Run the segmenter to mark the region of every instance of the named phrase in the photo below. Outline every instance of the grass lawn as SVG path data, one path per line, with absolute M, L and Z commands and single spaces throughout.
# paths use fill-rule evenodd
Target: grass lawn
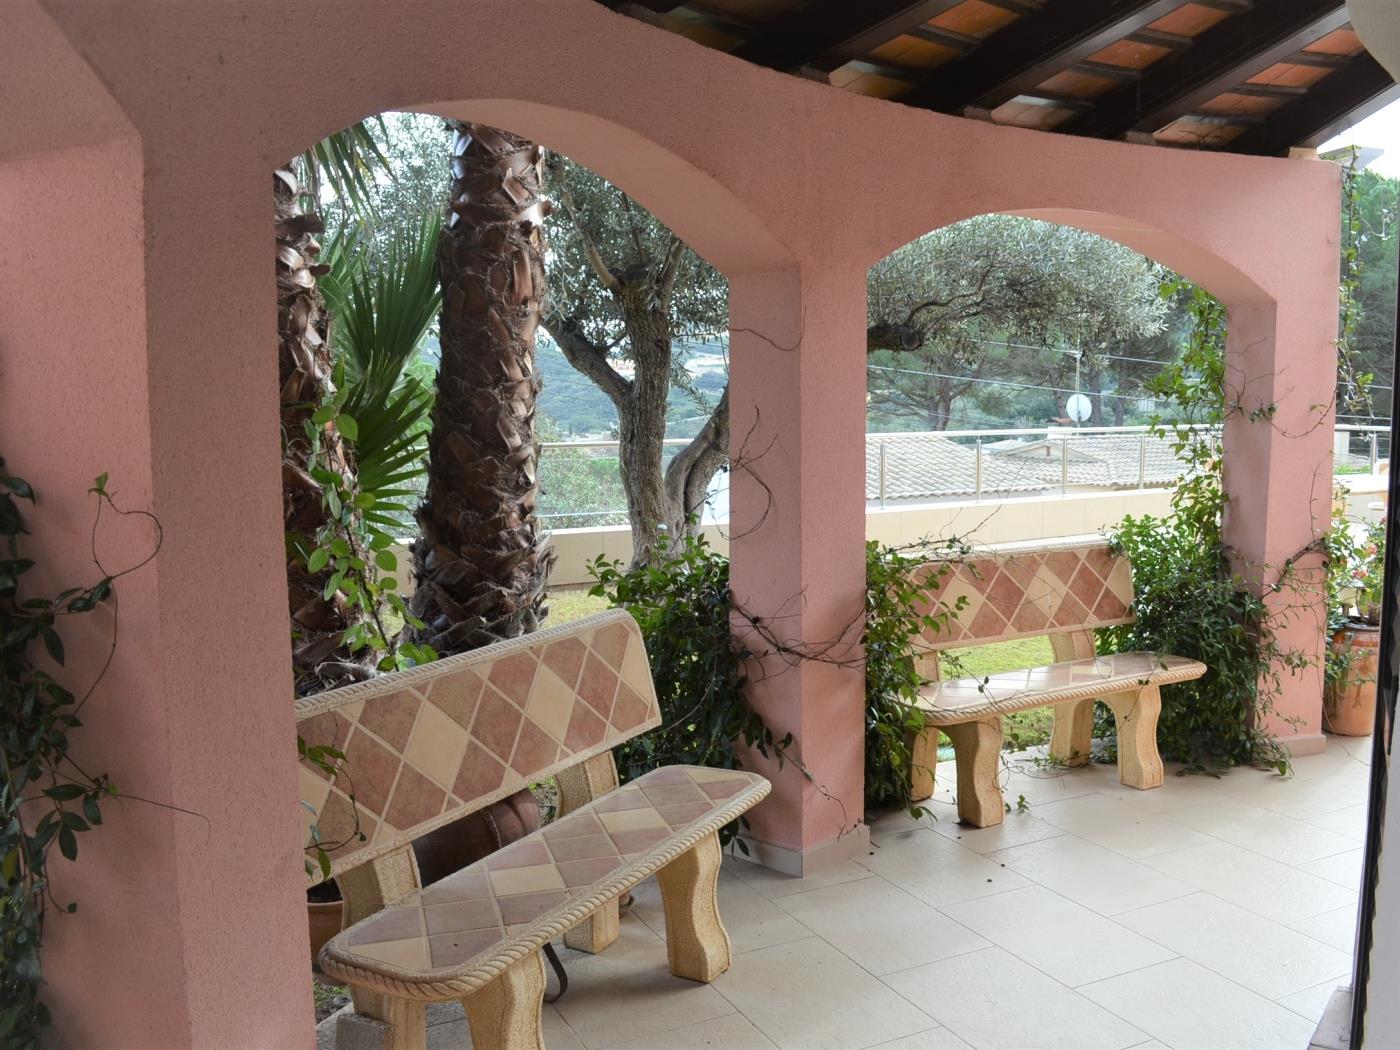
M 1003 671 L 1052 663 L 1054 659 L 1048 638 L 1036 637 L 949 651 L 957 665 L 957 671 L 950 664 L 945 673 L 980 677 Z M 1047 707 L 1003 716 L 1004 743 L 1008 750 L 1019 750 L 1049 741 L 1053 721 L 1053 710 Z M 555 589 L 549 596 L 550 614 L 546 624 L 551 626 L 567 623 L 608 608 L 605 599 L 589 595 L 586 589 Z

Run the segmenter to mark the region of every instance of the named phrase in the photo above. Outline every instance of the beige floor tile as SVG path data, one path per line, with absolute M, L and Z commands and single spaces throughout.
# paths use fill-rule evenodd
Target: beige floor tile
M 1012 763 L 1003 773 L 1001 784 L 1004 798 L 1015 810 L 1019 797 L 1024 796 L 1033 811 L 1037 806 L 1094 793 L 1102 783 L 1108 782 L 1110 774 L 1097 772 L 1103 767 L 1088 766 L 1072 769 L 1050 766 L 1039 766 L 1029 761 Z M 1116 782 L 1117 772 L 1111 774 L 1112 780 Z
M 1233 844 L 1219 841 L 1147 858 L 1143 863 L 1162 873 L 1275 921 L 1286 924 L 1355 903 L 1356 894 L 1326 880 Z
M 775 1050 L 775 1044 L 761 1033 L 748 1019 L 737 1013 L 717 1019 L 703 1022 L 656 1035 L 650 1035 L 616 1045 L 612 1050 Z M 553 1043 L 549 1041 L 546 1033 L 547 1050 L 555 1050 Z
M 993 894 L 1028 885 L 1024 878 L 953 841 L 931 832 L 917 832 L 912 835 L 888 840 L 872 848 L 872 855 L 866 859 L 868 868 L 928 904 L 936 906 Z
M 883 980 L 977 1050 L 1126 1050 L 1143 1042 L 1150 1034 L 1137 1029 L 1000 948 L 993 947 L 887 976 Z
M 1118 916 L 1116 922 L 1267 998 L 1274 999 L 1350 973 L 1351 956 L 1244 909 L 1202 892 Z
M 1365 839 L 1369 807 L 1367 802 L 1353 802 L 1345 808 L 1304 818 L 1308 823 L 1333 833 L 1347 838 L 1358 844 L 1364 843 Z
M 570 988 L 556 1006 L 566 1023 L 589 1050 L 593 1050 L 644 1037 L 656 1037 L 662 1033 L 733 1013 L 733 1007 L 712 987 L 674 977 L 668 969 L 665 945 L 637 916 L 625 914 L 622 919 L 620 940 L 595 957 L 568 950 L 561 953 L 570 976 Z
M 815 937 L 736 956 L 732 968 L 712 986 L 782 1050 L 861 1050 L 879 1043 L 926 1030 L 935 1022 L 825 942 Z
M 947 1029 L 941 1027 L 878 1045 L 869 1050 L 974 1050 L 971 1046 Z
M 1350 983 L 1350 977 L 1342 981 L 1328 981 L 1313 987 L 1276 1000 L 1279 1004 L 1297 1013 L 1315 1025 L 1321 1020 L 1334 992 L 1340 987 Z
M 1313 1026 L 1302 1017 L 1190 961 L 1179 959 L 1116 977 L 1082 988 L 1083 995 L 1147 1032 L 1173 1050 L 1302 1050 L 1313 1033 Z
M 1354 900 L 1350 905 L 1289 923 L 1290 928 L 1320 941 L 1350 955 L 1354 952 L 1357 916 L 1357 908 Z
M 989 946 L 986 940 L 879 876 L 783 897 L 777 900 L 782 909 L 869 972 L 878 976 Z
M 1133 859 L 1137 859 L 1209 841 L 1205 835 L 1163 817 L 1146 813 L 1125 799 L 1093 794 L 1040 807 L 1035 811 L 1038 817 L 1073 834 Z
M 1170 813 L 1168 820 L 1257 852 L 1286 864 L 1296 865 L 1353 848 L 1356 842 L 1302 821 L 1291 819 L 1275 812 L 1233 800 L 1223 799 Z
M 1126 929 L 1104 917 L 1039 886 L 943 907 L 945 914 L 1063 984 L 1074 987 L 1168 960 L 1176 954 Z
M 1333 747 L 1329 745 L 1329 749 L 1324 754 L 1301 757 L 1293 761 L 1294 777 L 1301 781 L 1309 781 L 1364 801 L 1369 794 L 1370 776 L 1369 765 L 1350 754 L 1343 747 Z
M 1348 752 L 1354 760 L 1368 766 L 1371 762 L 1373 741 L 1369 735 L 1365 737 L 1329 737 L 1329 746 L 1339 746 Z
M 977 828 L 957 823 L 955 811 L 951 820 L 940 820 L 931 830 L 976 852 L 985 854 L 993 851 L 1063 835 L 1064 831 L 1029 813 L 1014 812 L 1006 814 L 1003 823 L 989 828 Z
M 1172 767 L 1168 767 L 1163 785 L 1156 789 L 1142 790 L 1121 785 L 1115 773 L 1111 780 L 1105 780 L 1096 789 L 1098 793 L 1110 798 L 1127 802 L 1143 812 L 1160 815 L 1221 797 L 1220 781 L 1213 777 L 1196 773 L 1178 775 Z
M 870 873 L 864 862 L 867 858 L 862 854 L 859 862 L 855 860 L 843 860 L 804 878 L 798 878 L 778 872 L 738 858 L 725 858 L 725 869 L 733 872 L 751 888 L 765 897 L 774 898 L 868 877 Z
M 809 930 L 776 905 L 773 900 L 757 891 L 728 867 L 721 870 L 718 891 L 720 912 L 734 952 L 739 953 L 811 936 Z M 654 878 L 645 881 L 633 890 L 635 901 L 633 908 L 636 914 L 658 936 L 665 938 L 665 919 L 658 886 Z
M 1353 796 L 1314 782 L 1281 776 L 1274 772 L 1240 767 L 1217 781 L 1221 793 L 1237 800 L 1276 812 L 1295 819 L 1308 819 L 1350 807 L 1357 803 Z
M 988 854 L 989 859 L 1101 915 L 1112 915 L 1189 894 L 1193 887 L 1155 871 L 1142 862 L 1130 860 L 1104 847 L 1072 835 L 1064 835 Z
M 1300 870 L 1313 874 L 1356 892 L 1360 886 L 1362 868 L 1364 861 L 1364 849 L 1356 848 L 1335 855 L 1296 865 Z

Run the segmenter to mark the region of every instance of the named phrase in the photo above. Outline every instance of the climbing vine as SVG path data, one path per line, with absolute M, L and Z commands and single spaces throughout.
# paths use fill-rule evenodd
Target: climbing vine
M 102 823 L 102 804 L 118 794 L 108 775 L 88 772 L 70 753 L 70 734 L 82 726 L 79 714 L 112 663 L 116 642 L 116 581 L 139 570 L 153 558 L 160 545 L 160 525 L 149 512 L 120 510 L 109 492 L 105 473 L 88 489 L 97 501 L 91 533 L 92 557 L 99 579 L 94 583 L 67 589 L 50 598 L 21 592 L 22 578 L 36 566 L 21 550 L 22 538 L 30 533 L 19 504 L 37 502 L 34 490 L 24 479 L 7 473 L 0 459 L 0 703 L 0 1045 L 18 1050 L 42 1047 L 52 1042 L 51 1016 L 40 996 L 42 983 L 41 950 L 46 916 L 50 906 L 71 914 L 77 902 L 60 902 L 54 893 L 47 862 L 54 847 L 69 862 L 78 858 L 80 836 Z M 111 624 L 111 640 L 97 675 L 80 696 L 65 688 L 46 667 L 64 667 L 67 654 L 59 626 L 65 619 L 107 608 Z M 115 572 L 104 568 L 96 553 L 96 541 L 104 510 L 122 516 L 135 515 L 150 520 L 157 534 L 151 553 L 137 564 Z
M 1200 680 L 1174 685 L 1165 692 L 1157 739 L 1163 756 L 1202 770 L 1245 764 L 1265 765 L 1286 773 L 1288 755 L 1263 727 L 1285 673 L 1297 672 L 1306 662 L 1300 653 L 1281 648 L 1275 634 L 1276 614 L 1238 572 L 1221 532 L 1227 502 L 1221 429 L 1227 417 L 1238 412 L 1257 425 L 1271 425 L 1273 405 L 1246 408 L 1230 385 L 1225 352 L 1226 314 L 1222 304 L 1202 289 L 1181 281 L 1165 285 L 1163 294 L 1187 296 L 1193 324 L 1180 358 L 1149 383 L 1151 391 L 1174 407 L 1172 422 L 1156 421 L 1153 432 L 1169 437 L 1186 471 L 1173 490 L 1170 516 L 1126 517 L 1109 535 L 1116 549 L 1130 559 L 1134 573 L 1136 622 L 1099 630 L 1099 651 L 1146 650 L 1200 659 L 1210 669 Z M 1274 590 L 1288 586 L 1291 567 L 1280 567 Z M 1110 722 L 1099 719 L 1100 731 L 1111 735 Z

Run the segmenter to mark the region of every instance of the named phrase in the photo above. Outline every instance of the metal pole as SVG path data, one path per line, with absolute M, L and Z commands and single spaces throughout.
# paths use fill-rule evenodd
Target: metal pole
M 1370 433 L 1369 464 L 1370 473 L 1374 476 L 1377 472 L 1378 462 L 1378 432 L 1373 429 Z
M 887 471 L 886 448 L 885 442 L 881 441 L 879 445 L 879 500 L 881 509 L 885 509 L 886 505 L 887 477 Z
M 1145 488 L 1145 483 L 1147 459 L 1147 454 L 1146 435 L 1144 434 L 1139 436 L 1139 489 Z
M 980 436 L 976 439 L 975 454 L 975 485 L 974 496 L 976 501 L 981 502 L 983 487 L 983 440 Z
M 1062 447 L 1061 464 L 1061 496 L 1067 495 L 1067 490 L 1069 475 L 1069 461 L 1068 438 L 1061 438 Z

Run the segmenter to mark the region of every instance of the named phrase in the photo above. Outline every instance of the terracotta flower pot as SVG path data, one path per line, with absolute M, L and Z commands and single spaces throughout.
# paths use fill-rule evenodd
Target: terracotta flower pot
M 1334 651 L 1352 653 L 1352 660 L 1342 678 L 1329 689 L 1324 706 L 1325 728 L 1332 734 L 1350 736 L 1368 736 L 1374 728 L 1380 632 L 1379 627 L 1350 623 L 1333 634 L 1331 644 Z
M 326 942 L 341 931 L 343 918 L 343 901 L 336 900 L 327 902 L 307 901 L 310 944 L 314 970 L 320 950 Z

